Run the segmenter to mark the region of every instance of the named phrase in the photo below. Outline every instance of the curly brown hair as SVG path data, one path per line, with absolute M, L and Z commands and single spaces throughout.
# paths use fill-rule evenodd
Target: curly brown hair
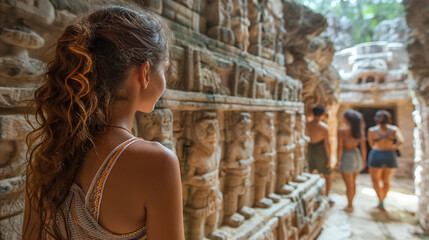
M 95 134 L 105 131 L 111 104 L 119 98 L 117 91 L 126 78 L 130 68 L 140 65 L 147 61 L 153 69 L 158 69 L 160 62 L 167 59 L 169 46 L 172 36 L 168 28 L 157 15 L 147 10 L 132 10 L 128 8 L 117 6 L 111 6 L 102 8 L 86 16 L 66 28 L 56 44 L 54 57 L 48 65 L 42 84 L 35 92 L 34 97 L 28 104 L 27 121 L 31 116 L 35 116 L 35 124 L 29 121 L 34 129 L 27 135 L 28 155 L 27 180 L 26 191 L 30 208 L 37 213 L 42 225 L 38 236 L 40 240 L 46 233 L 59 240 L 65 237 L 61 235 L 55 221 L 60 212 L 60 206 L 64 201 L 73 182 L 77 171 L 89 149 L 93 147 Z

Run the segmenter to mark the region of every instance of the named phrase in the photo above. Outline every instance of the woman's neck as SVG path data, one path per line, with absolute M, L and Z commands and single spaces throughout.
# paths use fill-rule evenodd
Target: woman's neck
M 136 110 L 133 106 L 134 105 L 126 101 L 118 101 L 112 104 L 107 124 L 122 127 L 131 130 L 133 123 L 134 117 Z

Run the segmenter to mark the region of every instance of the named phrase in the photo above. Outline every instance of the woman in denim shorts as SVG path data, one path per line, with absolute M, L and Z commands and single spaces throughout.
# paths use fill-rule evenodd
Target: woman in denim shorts
M 376 112 L 374 119 L 376 121 L 377 125 L 368 129 L 368 140 L 371 147 L 371 150 L 368 157 L 368 165 L 370 174 L 372 178 L 373 186 L 379 199 L 379 203 L 377 207 L 384 210 L 384 200 L 390 188 L 390 180 L 398 165 L 395 152 L 403 143 L 403 137 L 398 127 L 390 124 L 391 120 L 391 114 L 385 110 L 380 110 Z

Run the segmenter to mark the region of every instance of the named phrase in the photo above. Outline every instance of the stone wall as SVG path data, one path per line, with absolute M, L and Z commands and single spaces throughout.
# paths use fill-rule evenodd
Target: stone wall
M 147 140 L 158 141 L 175 151 L 179 158 L 182 172 L 186 239 L 314 239 L 320 231 L 327 207 L 324 196 L 324 180 L 318 176 L 304 173 L 306 167 L 305 154 L 306 141 L 305 130 L 305 109 L 303 101 L 312 104 L 321 103 L 327 106 L 333 102 L 334 71 L 329 67 L 332 54 L 321 62 L 319 58 L 332 50 L 332 44 L 324 38 L 315 38 L 326 26 L 324 18 L 292 0 L 249 1 L 243 0 L 166 0 L 162 1 L 142 0 L 139 4 L 150 8 L 162 16 L 174 32 L 176 39 L 171 51 L 171 66 L 167 76 L 167 89 L 152 114 L 137 113 L 133 132 Z M 115 1 L 86 1 L 38 0 L 30 1 L 19 0 L 15 1 L 0 1 L 0 157 L 0 239 L 19 239 L 22 220 L 25 158 L 24 138 L 29 129 L 23 117 L 25 99 L 29 98 L 37 84 L 36 80 L 48 59 L 49 48 L 63 28 L 78 15 Z
M 415 175 L 417 192 L 420 198 L 419 211 L 420 223 L 427 232 L 429 231 L 429 211 L 428 207 L 429 201 L 429 159 L 428 155 L 429 143 L 429 57 L 429 34 L 428 30 L 429 17 L 428 0 L 404 0 L 403 3 L 405 7 L 407 23 L 410 29 L 409 35 L 409 39 L 407 48 L 410 61 L 409 68 L 413 78 L 409 85 L 411 89 L 415 90 L 416 94 L 414 100 L 416 107 L 415 119 L 418 124 L 415 133 L 417 140 L 415 143 L 415 149 L 421 150 L 420 154 L 416 155 L 416 166 Z

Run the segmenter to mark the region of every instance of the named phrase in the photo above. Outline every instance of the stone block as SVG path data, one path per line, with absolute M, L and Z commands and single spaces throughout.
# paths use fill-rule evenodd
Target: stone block
M 32 98 L 34 89 L 32 88 L 18 88 L 4 87 L 0 87 L 0 107 L 5 107 L 9 108 L 14 107 L 25 107 L 27 103 L 26 100 L 28 100 Z
M 23 218 L 23 214 L 19 214 L 12 217 L 3 219 L 0 220 L 0 239 L 5 240 L 21 240 L 22 226 Z
M 10 217 L 18 214 L 23 212 L 24 208 L 24 196 L 23 192 L 15 194 L 9 196 L 3 197 L 0 194 L 0 219 L 2 219 Z
M 0 180 L 8 177 L 12 177 L 20 175 L 25 171 L 26 155 L 26 146 L 24 141 L 20 141 L 7 140 L 3 141 L 0 141 Z
M 31 127 L 27 122 L 24 116 L 22 115 L 1 115 L 0 118 L 0 140 L 25 140 L 26 135 L 31 131 Z

